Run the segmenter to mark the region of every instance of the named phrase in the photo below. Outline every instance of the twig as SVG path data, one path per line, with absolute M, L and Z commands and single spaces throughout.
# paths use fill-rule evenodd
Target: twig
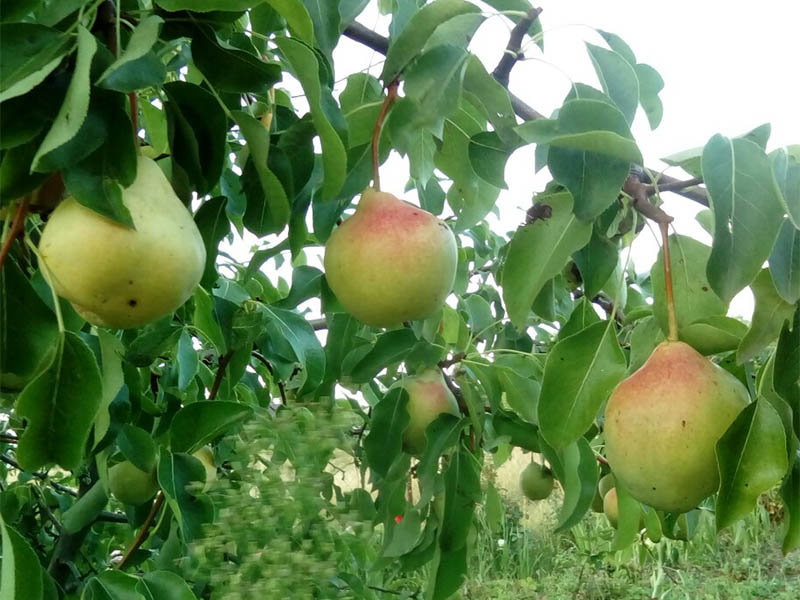
M 124 514 L 107 511 L 101 511 L 95 519 L 96 522 L 128 523 L 127 517 Z
M 272 366 L 263 355 L 256 351 L 252 351 L 251 353 L 253 357 L 263 364 L 275 381 L 278 387 L 281 398 L 282 404 L 287 407 L 287 399 L 285 389 L 283 382 L 276 378 L 275 377 L 274 370 Z
M 507 46 L 497 66 L 492 73 L 493 77 L 504 87 L 508 87 L 510 73 L 513 67 L 522 56 L 520 52 L 523 40 L 525 35 L 541 13 L 542 8 L 532 8 L 527 11 L 526 16 L 520 19 L 511 32 Z
M 646 185 L 646 192 L 649 197 L 659 192 L 665 192 L 670 191 L 674 192 L 686 189 L 687 188 L 696 186 L 703 183 L 703 177 L 696 177 L 685 181 L 677 180 L 672 180 L 668 182 L 658 183 L 659 179 L 654 184 Z
M 27 214 L 28 206 L 30 202 L 30 196 L 26 195 L 19 203 L 7 236 L 0 250 L 0 269 L 2 269 L 5 261 L 16 238 L 23 232 L 25 219 Z
M 374 127 L 372 141 L 373 186 L 375 190 L 380 191 L 379 167 L 379 151 L 380 137 L 384 121 L 389 111 L 397 96 L 399 82 L 395 79 L 387 85 L 387 94 L 383 102 Z
M 327 320 L 323 318 L 319 319 L 308 320 L 309 323 L 315 331 L 328 329 Z
M 142 525 L 136 538 L 124 554 L 122 558 L 115 568 L 121 571 L 125 566 L 132 555 L 146 540 L 149 534 L 150 528 L 158 512 L 164 501 L 164 497 L 163 492 L 159 492 L 153 504 L 150 512 Z
M 388 50 L 389 40 L 357 22 L 352 22 L 342 33 L 347 37 L 370 48 L 375 51 L 385 55 Z M 514 94 L 509 91 L 509 96 L 514 112 L 523 120 L 528 121 L 545 118 L 543 114 L 537 111 Z M 709 206 L 708 197 L 704 189 L 684 189 L 671 190 L 680 195 L 705 206 Z M 662 174 L 658 180 L 663 182 L 659 189 L 663 189 L 663 184 L 671 184 L 680 180 Z M 651 183 L 648 178 L 644 183 Z
M 634 175 L 629 175 L 623 185 L 623 191 L 629 195 L 633 200 L 633 207 L 644 216 L 660 224 L 668 224 L 672 222 L 673 218 L 667 214 L 660 208 L 650 203 L 647 191 L 648 186 L 641 181 Z
M 218 369 L 207 400 L 211 401 L 215 399 L 217 395 L 228 364 L 233 356 L 233 352 L 231 349 L 219 359 Z
M 452 357 L 438 362 L 439 369 L 443 369 L 458 363 L 467 355 L 463 352 L 457 352 Z
M 38 479 L 46 482 L 57 490 L 72 496 L 76 497 L 78 496 L 78 492 L 68 487 L 53 481 L 49 477 L 48 473 L 38 472 L 31 472 L 24 469 L 13 459 L 0 453 L 0 461 L 5 463 L 22 472 L 25 472 Z

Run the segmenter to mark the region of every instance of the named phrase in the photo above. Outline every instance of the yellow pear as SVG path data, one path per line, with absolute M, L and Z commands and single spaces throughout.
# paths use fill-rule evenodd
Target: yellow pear
M 203 465 L 206 471 L 205 482 L 203 487 L 203 491 L 207 491 L 216 480 L 217 475 L 216 466 L 212 449 L 208 446 L 204 446 L 193 453 L 193 456 L 199 460 Z
M 542 465 L 531 461 L 522 471 L 520 477 L 520 486 L 523 493 L 529 500 L 541 500 L 547 498 L 553 490 L 554 484 L 554 480 L 551 470 Z
M 749 400 L 747 389 L 731 374 L 711 362 L 685 343 L 677 341 L 665 341 L 660 344 L 641 368 L 619 384 L 610 397 L 605 412 L 605 445 L 606 455 L 616 477 L 636 499 L 657 509 L 672 512 L 685 512 L 716 491 L 719 485 L 715 448 L 717 442 Z
M 368 189 L 363 192 L 355 213 L 335 230 L 326 244 L 324 260 L 326 279 L 344 308 L 362 322 L 375 327 L 386 327 L 430 316 L 442 306 L 454 283 L 457 263 L 457 250 L 455 236 L 445 223 L 433 215 L 390 194 Z
M 178 308 L 190 297 L 200 280 L 204 270 L 206 255 L 203 241 L 190 213 L 175 194 L 169 182 L 156 163 L 147 157 L 139 156 L 137 177 L 131 185 L 122 191 L 122 200 L 133 220 L 135 230 L 127 228 L 85 207 L 70 197 L 57 206 L 45 226 L 39 246 L 40 254 L 57 293 L 71 302 L 78 313 L 93 325 L 115 328 L 138 327 L 171 313 Z
M 459 416 L 459 410 L 457 402 L 454 396 L 447 386 L 441 372 L 437 369 L 429 369 L 418 375 L 405 378 L 401 384 L 408 394 L 407 409 L 410 419 L 403 436 L 404 447 L 406 451 L 413 455 L 422 455 L 426 445 L 425 429 L 442 413 L 447 413 Z
M 139 505 L 145 503 L 153 497 L 158 489 L 158 483 L 155 469 L 149 473 L 141 470 L 128 460 L 115 465 L 109 469 L 109 488 L 114 497 L 122 503 L 132 505 Z

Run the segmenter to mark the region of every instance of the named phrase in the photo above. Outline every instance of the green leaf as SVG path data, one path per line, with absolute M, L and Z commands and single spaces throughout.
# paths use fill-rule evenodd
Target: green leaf
M 453 113 L 458 107 L 466 60 L 469 55 L 465 49 L 449 44 L 443 44 L 431 48 L 420 55 L 407 69 L 404 79 L 404 95 L 416 104 L 412 124 L 434 124 Z
M 93 35 L 81 25 L 78 29 L 78 52 L 71 82 L 58 114 L 36 153 L 33 159 L 31 170 L 38 171 L 40 165 L 48 154 L 71 140 L 78 132 L 86 117 L 89 107 L 90 85 L 90 69 L 93 57 L 97 49 L 97 42 Z
M 125 360 L 138 367 L 149 367 L 157 357 L 171 349 L 178 340 L 182 330 L 180 326 L 172 323 L 170 318 L 161 320 L 151 324 L 140 331 L 139 335 L 129 343 L 125 356 Z
M 151 433 L 131 424 L 125 424 L 122 428 L 117 439 L 117 445 L 124 456 L 139 469 L 147 473 L 152 472 L 156 465 L 156 455 L 157 451 Z
M 794 456 L 792 462 L 791 467 L 784 480 L 780 489 L 780 494 L 783 500 L 788 516 L 788 523 L 783 541 L 782 548 L 784 555 L 800 547 L 800 458 Z
M 307 44 L 312 45 L 314 41 L 314 28 L 312 20 L 308 10 L 300 0 L 270 0 L 269 5 L 284 18 L 293 37 L 298 38 Z
M 517 124 L 517 119 L 512 106 L 508 91 L 487 72 L 482 62 L 474 55 L 470 54 L 468 58 L 463 83 L 464 91 L 471 93 L 475 99 L 480 101 L 494 129 L 502 140 L 507 144 L 518 142 L 517 136 L 511 131 Z
M 183 10 L 188 10 L 194 12 L 230 11 L 235 12 L 242 11 L 257 6 L 266 0 L 156 0 L 156 4 L 162 8 L 171 12 Z
M 235 48 L 222 46 L 217 40 L 213 30 L 209 27 L 199 27 L 191 43 L 192 60 L 213 88 L 224 91 L 240 93 L 244 92 L 266 94 L 281 78 L 281 70 L 278 64 L 265 62 L 252 54 Z
M 369 468 L 379 476 L 386 477 L 392 464 L 402 451 L 402 435 L 409 422 L 409 415 L 406 407 L 408 400 L 408 394 L 401 388 L 397 387 L 388 391 L 386 395 L 372 408 L 369 424 L 369 430 L 363 442 L 363 446 Z
M 592 302 L 584 295 L 575 306 L 567 321 L 559 330 L 557 339 L 562 340 L 583 330 L 589 326 L 595 324 L 601 320 L 594 308 Z
M 226 158 L 226 135 L 228 127 L 227 119 L 221 107 L 213 95 L 200 86 L 184 81 L 173 81 L 162 86 L 169 100 L 163 104 L 167 116 L 169 144 L 174 162 L 185 171 L 191 183 L 199 194 L 205 194 L 216 186 L 220 178 Z
M 34 470 L 51 463 L 55 463 L 66 469 L 76 469 L 81 463 L 88 435 L 101 401 L 102 387 L 100 373 L 93 353 L 82 339 L 74 333 L 66 332 L 60 346 L 47 369 L 30 382 L 18 397 L 16 407 L 17 415 L 28 419 L 28 424 L 21 436 L 17 450 L 18 462 L 27 470 Z
M 354 383 L 366 383 L 376 376 L 380 371 L 401 361 L 410 353 L 418 341 L 416 336 L 411 329 L 403 328 L 386 332 L 379 336 L 375 345 L 353 368 L 349 374 Z
M 581 438 L 556 453 L 552 448 L 543 447 L 543 451 L 548 458 L 557 453 L 557 459 L 551 459 L 552 466 L 564 490 L 564 498 L 558 517 L 558 524 L 555 531 L 564 531 L 572 527 L 579 522 L 590 508 L 595 492 L 599 475 L 597 463 L 594 453 L 586 440 Z
M 97 84 L 102 86 L 112 75 L 123 67 L 147 56 L 150 51 L 159 39 L 159 34 L 163 19 L 156 15 L 149 15 L 141 20 L 134 30 L 124 51 L 103 73 L 97 80 Z M 119 87 L 105 85 L 113 90 Z M 163 64 L 160 70 L 164 71 Z M 118 90 L 122 91 L 133 91 L 131 90 Z
M 275 41 L 284 58 L 288 61 L 293 73 L 299 80 L 306 95 L 314 125 L 320 137 L 322 149 L 322 159 L 324 170 L 324 179 L 322 189 L 323 200 L 330 200 L 339 192 L 345 180 L 347 159 L 344 144 L 323 110 L 323 95 L 330 96 L 330 90 L 321 83 L 319 77 L 319 64 L 313 51 L 301 42 L 289 38 L 277 37 Z
M 105 438 L 112 426 L 112 417 L 110 411 L 111 406 L 125 384 L 122 362 L 122 357 L 125 351 L 124 346 L 120 340 L 107 330 L 99 329 L 98 334 L 100 349 L 100 361 L 102 372 L 102 395 L 101 404 L 95 419 L 93 436 L 94 440 L 93 451 L 97 451 L 99 445 Z M 111 433 L 116 436 L 116 431 Z
M 89 526 L 94 523 L 95 519 L 106 506 L 108 502 L 108 492 L 103 482 L 99 480 L 70 507 L 62 515 L 61 523 L 66 533 L 70 534 L 74 534 Z
M 439 470 L 440 460 L 447 450 L 457 444 L 461 433 L 467 423 L 467 419 L 461 419 L 449 413 L 441 413 L 426 429 L 425 433 L 426 441 L 425 449 L 416 468 L 416 474 L 419 480 L 420 495 L 417 505 L 424 505 L 434 497 Z
M 706 275 L 706 266 L 712 251 L 704 244 L 688 236 L 672 235 L 670 239 L 670 252 L 673 289 L 679 337 L 691 345 L 696 341 L 703 341 L 695 337 L 689 340 L 685 338 L 684 331 L 692 323 L 709 317 L 725 315 L 728 303 L 722 301 L 712 288 Z M 667 307 L 664 274 L 663 248 L 659 253 L 650 273 L 653 292 L 653 313 L 664 334 L 668 331 Z
M 634 119 L 639 98 L 639 81 L 634 67 L 618 52 L 587 43 L 587 49 L 598 77 L 605 92 L 614 102 L 623 114 L 628 124 L 632 124 Z
M 635 71 L 639 82 L 639 102 L 646 114 L 651 130 L 656 129 L 661 122 L 663 115 L 663 105 L 661 100 L 658 95 L 664 86 L 664 82 L 661 76 L 654 68 L 647 64 L 639 63 L 634 66 Z
M 195 291 L 193 296 L 195 307 L 193 320 L 193 324 L 206 339 L 213 344 L 218 354 L 223 355 L 228 349 L 228 345 L 220 323 L 216 316 L 215 304 L 212 296 L 202 287 L 198 287 Z M 178 340 L 180 333 L 177 333 L 173 342 Z
M 715 223 L 712 249 L 707 268 L 708 279 L 712 287 L 726 303 L 754 279 L 769 256 L 783 219 L 783 210 L 780 191 L 776 184 L 768 158 L 761 147 L 746 139 L 730 139 L 715 134 L 704 148 L 702 158 L 703 175 L 708 190 Z
M 509 189 L 504 179 L 506 164 L 511 154 L 517 147 L 505 145 L 497 132 L 491 132 L 481 132 L 472 136 L 469 142 L 469 156 L 472 167 L 477 175 L 493 186 L 503 189 Z
M 699 319 L 684 327 L 681 331 L 680 336 L 683 341 L 689 344 L 702 354 L 707 355 L 717 354 L 738 348 L 747 331 L 747 325 L 734 318 L 719 315 Z
M 247 143 L 252 164 L 255 169 L 263 191 L 264 201 L 260 206 L 252 206 L 248 197 L 248 209 L 245 215 L 245 224 L 250 230 L 259 235 L 264 235 L 277 232 L 283 229 L 289 221 L 290 213 L 290 203 L 282 184 L 268 166 L 268 157 L 270 142 L 269 133 L 259 120 L 242 111 L 234 111 L 233 114 Z
M 144 595 L 146 590 L 146 597 L 151 600 L 195 600 L 196 597 L 186 581 L 177 574 L 169 571 L 151 571 L 143 574 L 136 588 Z
M 19 390 L 51 361 L 58 339 L 58 329 L 55 316 L 39 297 L 14 259 L 9 257 L 0 271 L 0 387 L 6 389 Z
M 795 228 L 790 220 L 784 219 L 769 258 L 769 267 L 776 289 L 782 298 L 788 302 L 795 303 L 800 299 L 800 229 Z
M 0 512 L 0 529 L 3 552 L 2 569 L 0 573 L 0 597 L 4 600 L 38 600 L 43 598 L 42 579 L 42 570 L 38 557 L 25 538 L 14 529 L 8 526 Z
M 122 571 L 109 569 L 100 573 L 88 581 L 81 596 L 81 600 L 146 600 L 144 596 L 135 590 L 139 581 L 136 577 L 123 573 Z
M 572 211 L 573 205 L 571 196 L 567 191 L 553 194 L 542 194 L 536 197 L 537 204 L 550 206 L 552 212 L 549 217 L 539 219 L 518 229 L 510 243 L 501 278 L 504 302 L 512 322 L 519 328 L 525 326 L 532 303 L 546 282 L 560 271 L 572 253 L 586 245 L 591 235 L 592 225 L 578 220 Z
M 408 23 L 397 37 L 391 41 L 380 79 L 388 83 L 394 80 L 417 55 L 438 26 L 458 15 L 479 12 L 479 7 L 463 0 L 435 0 L 424 6 L 412 16 Z
M 314 38 L 318 46 L 322 51 L 328 61 L 332 62 L 332 52 L 338 42 L 340 31 L 340 22 L 339 1 L 302 0 L 313 23 L 313 28 Z
M 174 453 L 162 450 L 158 468 L 158 483 L 179 524 L 184 540 L 190 541 L 202 535 L 203 525 L 210 522 L 213 517 L 213 508 L 209 499 L 203 494 L 194 497 L 189 491 L 205 481 L 206 473 L 205 468 L 199 460 L 189 454 L 179 453 Z
M 252 408 L 243 404 L 217 400 L 213 402 L 195 402 L 182 407 L 175 415 L 170 426 L 170 446 L 173 452 L 181 452 L 192 453 L 226 432 L 252 415 Z
M 779 295 L 768 269 L 762 269 L 750 285 L 755 297 L 755 307 L 750 327 L 738 348 L 737 355 L 737 362 L 742 364 L 756 357 L 760 351 L 773 342 L 778 336 L 782 328 L 788 320 L 789 324 L 795 311 L 795 305 L 787 302 Z
M 25 94 L 43 81 L 59 64 L 71 45 L 70 36 L 58 30 L 32 23 L 2 23 L 0 27 L 0 102 Z
M 572 255 L 580 272 L 584 293 L 589 299 L 594 298 L 611 276 L 617 266 L 619 254 L 618 245 L 602 235 L 597 226 L 595 226 L 588 244 Z
M 556 343 L 548 355 L 545 365 L 538 411 L 538 419 L 541 435 L 556 449 L 564 448 L 582 436 L 592 424 L 600 408 L 623 377 L 627 366 L 615 334 L 612 322 L 603 321 L 590 326 L 582 331 Z
M 178 364 L 179 372 L 178 388 L 181 392 L 185 392 L 191 382 L 198 373 L 200 361 L 198 355 L 193 346 L 193 338 L 185 329 L 181 334 L 178 345 L 178 349 L 176 359 Z
M 767 491 L 781 480 L 788 467 L 784 429 L 780 417 L 770 403 L 762 399 L 758 399 L 743 410 L 719 441 L 716 449 L 721 483 L 716 503 L 716 526 L 718 532 L 754 510 L 760 493 Z
M 621 550 L 626 548 L 635 542 L 641 529 L 640 525 L 642 512 L 641 504 L 633 498 L 624 486 L 617 484 L 616 487 L 619 516 L 618 528 L 611 546 L 612 550 Z
M 212 288 L 219 278 L 216 267 L 216 261 L 220 242 L 231 233 L 231 226 L 226 213 L 226 207 L 229 201 L 223 196 L 217 196 L 203 203 L 194 215 L 194 220 L 202 236 L 206 252 L 206 264 L 200 284 L 207 288 Z
M 772 166 L 777 183 L 782 193 L 783 203 L 787 211 L 789 218 L 797 229 L 800 229 L 800 157 L 791 155 L 782 148 L 771 154 Z

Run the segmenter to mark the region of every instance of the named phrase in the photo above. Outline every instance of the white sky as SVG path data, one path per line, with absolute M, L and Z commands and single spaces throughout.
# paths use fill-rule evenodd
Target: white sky
M 652 2 L 629 0 L 543 0 L 537 4 L 542 7 L 545 53 L 531 46 L 526 61 L 517 64 L 511 74 L 511 90 L 546 116 L 561 104 L 573 80 L 600 87 L 583 43 L 605 44 L 592 27 L 618 34 L 633 49 L 638 61 L 650 64 L 663 76 L 665 87 L 661 94 L 665 115 L 658 129 L 652 133 L 640 108 L 632 130 L 649 168 L 666 167 L 657 158 L 702 145 L 714 134 L 739 135 L 767 121 L 773 125 L 769 149 L 800 142 L 800 83 L 796 66 L 800 51 L 800 2 L 793 0 L 763 0 L 759 3 L 715 0 Z M 492 220 L 503 233 L 514 229 L 531 203 L 532 192 L 541 191 L 549 178 L 545 169 L 532 178 L 533 145 L 515 152 L 505 169 L 509 190 L 500 195 L 501 221 Z M 482 24 L 470 47 L 491 73 L 506 46 L 511 25 L 504 18 L 494 17 Z M 374 64 L 371 72 L 378 75 L 383 57 L 344 37 L 333 55 L 338 79 Z M 711 241 L 693 219 L 700 206 L 687 199 L 666 194 L 664 207 L 674 218 L 676 232 Z M 408 177 L 407 163 L 395 154 L 381 169 L 382 189 L 401 195 Z M 638 271 L 649 269 L 659 248 L 646 229 L 634 245 L 633 261 Z M 375 1 L 358 17 L 357 21 L 386 35 L 389 20 L 379 15 Z M 747 290 L 733 301 L 730 313 L 750 320 L 753 298 Z M 235 256 L 247 260 L 241 253 L 254 240 L 248 240 L 246 245 L 236 244 Z M 308 263 L 321 267 L 320 255 L 314 253 Z M 667 172 L 679 178 L 685 174 L 673 168 Z M 280 271 L 285 277 L 291 272 L 285 268 Z

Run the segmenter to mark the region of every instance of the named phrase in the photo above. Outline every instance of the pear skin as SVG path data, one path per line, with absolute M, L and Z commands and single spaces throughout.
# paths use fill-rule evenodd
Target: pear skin
M 615 476 L 630 492 L 634 498 L 657 509 L 672 512 L 684 512 L 696 507 L 698 503 L 718 489 L 719 477 L 715 452 L 716 443 L 750 399 L 747 390 L 739 380 L 704 357 L 687 344 L 677 341 L 665 341 L 660 344 L 641 368 L 619 384 L 610 397 L 605 412 L 605 449 L 607 458 Z
M 333 233 L 326 244 L 324 260 L 326 279 L 342 306 L 351 314 L 366 324 L 376 327 L 386 327 L 430 316 L 442 306 L 454 283 L 457 263 L 457 250 L 455 236 L 446 224 L 435 216 L 388 193 L 368 189 L 363 192 L 354 215 L 343 222 Z
M 153 497 L 158 489 L 157 475 L 155 470 L 149 473 L 141 470 L 128 460 L 112 466 L 109 470 L 109 488 L 112 494 L 122 503 L 132 505 L 139 505 L 145 503 Z
M 169 182 L 155 162 L 140 155 L 136 180 L 122 191 L 122 200 L 133 220 L 135 230 L 127 228 L 85 207 L 70 197 L 57 206 L 45 226 L 39 246 L 39 252 L 57 293 L 71 302 L 79 314 L 92 324 L 113 328 L 133 328 L 151 322 L 176 310 L 190 297 L 202 277 L 206 256 L 202 237 L 189 212 L 175 194 Z
M 418 375 L 409 377 L 401 383 L 408 394 L 407 410 L 409 414 L 410 420 L 403 436 L 404 449 L 414 456 L 420 456 L 424 451 L 427 442 L 425 432 L 428 426 L 442 413 L 447 413 L 459 416 L 458 404 L 454 396 L 444 381 L 442 374 L 438 369 L 430 369 Z
M 550 470 L 542 465 L 531 461 L 522 471 L 520 477 L 520 486 L 523 493 L 529 500 L 542 500 L 548 497 L 552 491 L 554 486 L 554 479 Z

